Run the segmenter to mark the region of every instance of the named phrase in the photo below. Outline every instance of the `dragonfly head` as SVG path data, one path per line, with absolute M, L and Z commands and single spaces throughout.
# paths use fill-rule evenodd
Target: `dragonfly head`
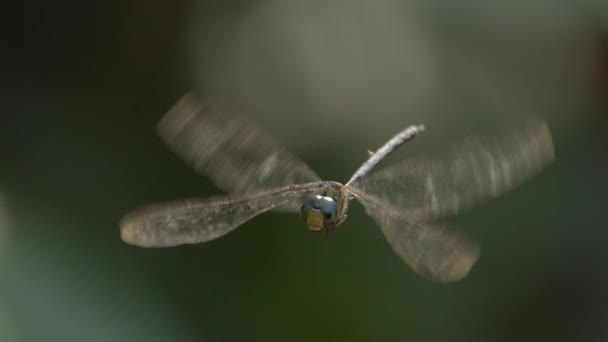
M 322 231 L 326 229 L 330 229 L 336 227 L 341 221 L 338 216 L 338 207 L 333 198 L 318 195 L 307 197 L 301 208 L 301 213 L 309 228 L 314 231 Z

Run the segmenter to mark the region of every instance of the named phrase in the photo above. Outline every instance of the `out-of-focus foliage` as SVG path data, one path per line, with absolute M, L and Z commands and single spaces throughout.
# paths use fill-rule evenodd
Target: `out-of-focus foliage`
M 608 7 L 603 2 L 569 1 L 503 5 L 493 2 L 353 1 L 155 2 L 127 1 L 8 2 L 0 57 L 0 156 L 0 186 L 11 225 L 0 225 L 0 341 L 34 341 L 367 340 L 507 341 L 526 340 L 600 341 L 608 338 L 606 289 L 608 285 L 605 210 L 607 190 Z M 184 93 L 193 88 L 246 101 L 259 110 L 252 117 L 326 179 L 344 181 L 384 139 L 409 124 L 424 123 L 428 131 L 388 160 L 439 150 L 456 140 L 533 115 L 548 118 L 554 136 L 557 161 L 550 169 L 508 195 L 450 221 L 483 243 L 479 261 L 465 281 L 450 285 L 431 283 L 411 272 L 389 248 L 374 222 L 355 204 L 346 223 L 327 239 L 308 231 L 298 216 L 273 213 L 260 216 L 226 237 L 205 244 L 168 249 L 140 249 L 120 242 L 118 219 L 129 210 L 140 205 L 179 198 L 208 196 L 221 192 L 172 154 L 155 134 L 155 126 L 166 110 Z

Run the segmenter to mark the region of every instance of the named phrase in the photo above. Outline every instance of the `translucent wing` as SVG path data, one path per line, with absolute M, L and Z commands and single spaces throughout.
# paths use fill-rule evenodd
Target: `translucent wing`
M 233 230 L 253 217 L 282 204 L 316 193 L 325 185 L 322 181 L 307 184 L 290 186 L 251 196 L 233 200 L 227 197 L 212 199 L 201 199 L 183 200 L 140 208 L 126 215 L 121 221 L 121 238 L 127 243 L 143 247 L 165 247 L 203 242 L 215 239 Z
M 479 257 L 480 249 L 477 243 L 454 229 L 438 223 L 434 224 L 419 222 L 412 222 L 401 216 L 391 206 L 386 206 L 373 197 L 362 194 L 357 197 L 365 207 L 368 215 L 375 219 L 389 243 L 398 256 L 416 272 L 430 280 L 445 282 L 458 281 L 465 277 Z
M 554 159 L 554 153 L 551 135 L 546 123 L 539 121 L 531 121 L 518 129 L 509 131 L 488 141 L 470 141 L 450 150 L 446 154 L 434 157 L 415 158 L 398 163 L 374 173 L 350 186 L 353 192 L 372 195 L 383 200 L 399 210 L 399 215 L 406 214 L 411 221 L 424 221 L 458 214 L 462 210 L 466 209 L 485 199 L 495 197 L 507 191 L 542 169 Z
M 434 225 L 427 223 L 412 224 L 394 217 L 383 216 L 375 218 L 390 245 L 399 257 L 416 272 L 430 280 L 449 282 L 461 280 L 467 275 L 478 258 L 480 251 L 479 245 L 456 230 L 444 225 Z
M 256 126 L 239 113 L 240 109 L 218 99 L 200 99 L 195 94 L 189 93 L 184 96 L 171 108 L 158 125 L 160 136 L 173 151 L 226 192 L 239 195 L 248 194 L 289 185 L 319 181 L 321 179 L 307 165 L 281 146 Z

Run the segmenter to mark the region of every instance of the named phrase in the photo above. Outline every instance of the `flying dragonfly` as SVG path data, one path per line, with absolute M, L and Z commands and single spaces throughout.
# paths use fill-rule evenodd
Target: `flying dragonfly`
M 259 214 L 272 210 L 279 211 L 300 212 L 310 230 L 320 232 L 333 229 L 345 221 L 350 200 L 356 199 L 363 205 L 367 214 L 374 219 L 397 255 L 417 273 L 431 280 L 447 282 L 460 280 L 467 275 L 479 256 L 480 249 L 478 243 L 446 224 L 445 220 L 479 203 L 503 194 L 546 167 L 555 158 L 550 130 L 543 120 L 533 119 L 488 141 L 470 139 L 435 156 L 423 156 L 401 161 L 374 172 L 377 166 L 399 147 L 425 130 L 423 125 L 409 126 L 393 137 L 369 157 L 345 184 L 321 180 L 313 170 L 240 113 L 240 109 L 217 99 L 201 98 L 192 92 L 182 97 L 159 122 L 158 131 L 165 143 L 179 156 L 229 195 L 203 199 L 188 199 L 143 207 L 126 214 L 120 223 L 122 241 L 140 247 L 166 247 L 210 241 L 227 234 Z

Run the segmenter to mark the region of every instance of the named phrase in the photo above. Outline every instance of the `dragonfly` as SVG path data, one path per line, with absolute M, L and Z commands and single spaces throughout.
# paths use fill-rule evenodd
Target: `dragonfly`
M 159 135 L 169 148 L 197 171 L 229 195 L 206 198 L 185 199 L 141 207 L 125 215 L 120 222 L 121 238 L 126 243 L 142 247 L 167 247 L 205 242 L 216 239 L 232 231 L 254 217 L 268 211 L 299 212 L 310 230 L 316 232 L 333 230 L 345 221 L 350 201 L 354 199 L 362 204 L 367 215 L 374 219 L 392 249 L 413 271 L 430 280 L 444 282 L 460 281 L 468 274 L 480 255 L 480 244 L 449 224 L 446 220 L 482 202 L 499 196 L 519 185 L 546 167 L 555 157 L 550 129 L 543 119 L 532 119 L 489 140 L 470 139 L 446 149 L 435 155 L 416 156 L 389 165 L 376 171 L 377 166 L 399 147 L 425 130 L 423 125 L 410 126 L 401 131 L 374 152 L 370 152 L 369 157 L 345 184 L 333 181 L 324 181 L 306 164 L 252 122 L 242 110 L 228 101 L 187 93 L 165 115 L 158 124 Z

